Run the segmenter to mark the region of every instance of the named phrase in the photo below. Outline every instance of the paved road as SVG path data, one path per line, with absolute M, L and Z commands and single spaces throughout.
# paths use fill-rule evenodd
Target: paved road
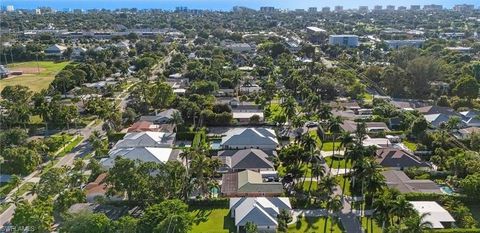
M 92 124 L 83 129 L 79 131 L 79 135 L 83 137 L 82 141 L 69 153 L 60 158 L 54 166 L 54 167 L 58 167 L 67 166 L 69 167 L 73 165 L 75 158 L 82 157 L 89 153 L 91 151 L 91 147 L 89 146 L 87 141 L 89 137 L 93 132 L 97 130 L 101 130 L 101 124 L 97 125 Z M 16 207 L 13 203 L 9 208 L 0 215 L 0 226 L 3 226 L 10 221 L 13 216 Z M 19 187 L 29 182 L 38 183 L 39 179 L 34 176 L 38 175 L 42 170 L 37 170 L 29 175 L 23 178 L 22 183 Z M 28 195 L 23 195 L 24 200 L 31 202 L 36 198 L 36 196 Z M 11 201 L 11 196 L 15 193 L 17 189 L 13 189 L 9 194 L 5 200 L 5 202 Z

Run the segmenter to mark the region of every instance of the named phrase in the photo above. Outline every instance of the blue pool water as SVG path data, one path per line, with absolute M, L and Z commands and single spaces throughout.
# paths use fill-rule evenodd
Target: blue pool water
M 212 140 L 210 143 L 211 149 L 216 150 L 220 149 L 221 140 Z
M 441 186 L 440 188 L 442 192 L 449 195 L 453 195 L 454 193 L 454 192 L 451 187 L 447 186 Z

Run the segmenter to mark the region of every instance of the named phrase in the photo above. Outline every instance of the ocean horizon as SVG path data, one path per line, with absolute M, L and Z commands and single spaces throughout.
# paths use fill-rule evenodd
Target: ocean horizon
M 40 7 L 50 7 L 57 10 L 74 9 L 109 9 L 111 10 L 123 8 L 152 9 L 174 10 L 175 8 L 180 6 L 192 9 L 230 11 L 233 6 L 243 6 L 258 10 L 262 6 L 271 6 L 282 9 L 306 9 L 309 7 L 316 7 L 320 9 L 322 7 L 333 7 L 338 5 L 342 6 L 346 9 L 353 9 L 362 6 L 367 6 L 371 8 L 375 5 L 388 5 L 403 6 L 437 4 L 442 5 L 447 8 L 451 8 L 457 4 L 473 4 L 477 9 L 480 4 L 477 0 L 432 0 L 428 1 L 416 0 L 405 0 L 400 2 L 393 0 L 358 0 L 360 1 L 346 0 L 329 1 L 323 0 L 299 0 L 295 1 L 283 0 L 194 0 L 175 0 L 171 1 L 163 0 L 80 0 L 76 1 L 66 0 L 0 0 L 0 6 L 13 5 L 15 9 L 34 9 Z

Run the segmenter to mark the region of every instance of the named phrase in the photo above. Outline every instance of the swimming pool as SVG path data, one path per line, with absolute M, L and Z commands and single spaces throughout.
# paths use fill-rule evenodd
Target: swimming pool
M 440 188 L 442 192 L 449 195 L 453 195 L 454 193 L 453 189 L 450 187 L 446 185 L 441 186 Z
M 215 150 L 219 150 L 220 149 L 221 141 L 222 140 L 213 139 L 215 140 L 212 140 L 210 141 L 210 145 L 211 149 Z

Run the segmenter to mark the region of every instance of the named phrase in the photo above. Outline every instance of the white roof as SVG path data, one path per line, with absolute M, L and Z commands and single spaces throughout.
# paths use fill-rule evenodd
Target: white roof
M 309 27 L 306 28 L 315 32 L 326 32 L 326 30 L 313 26 L 311 26 Z
M 264 116 L 263 112 L 232 112 L 234 120 L 235 119 L 246 119 L 252 117 L 252 116 L 257 115 L 262 119 L 264 118 Z
M 265 128 L 234 128 L 226 132 L 222 140 L 221 144 L 230 146 L 241 145 L 249 145 L 253 147 L 259 145 L 278 145 L 278 140 L 277 140 L 275 131 L 273 129 Z
M 235 211 L 235 226 L 244 226 L 248 222 L 254 222 L 258 226 L 275 226 L 278 224 L 276 219 L 281 209 L 291 210 L 289 198 L 283 197 L 273 197 L 270 198 L 264 197 L 251 198 L 230 198 L 230 209 Z
M 375 146 L 380 148 L 385 146 L 387 145 L 391 145 L 391 142 L 386 138 L 366 138 L 363 142 L 363 146 L 367 147 L 370 146 Z
M 116 157 L 122 157 L 128 159 L 135 160 L 139 160 L 143 162 L 166 163 L 169 159 L 172 152 L 172 148 L 164 148 L 142 147 L 136 148 L 120 148 L 111 150 L 109 154 L 109 158 L 101 161 L 101 164 L 105 167 L 109 168 L 113 167 L 114 161 Z
M 115 148 L 138 147 L 168 147 L 173 141 L 169 139 L 168 135 L 163 132 L 152 132 L 149 131 L 145 132 L 137 132 L 127 133 L 122 140 L 118 141 L 114 147 Z
M 420 215 L 424 213 L 430 213 L 424 219 L 424 220 L 432 223 L 434 229 L 435 228 L 444 228 L 444 227 L 441 222 L 455 222 L 455 219 L 450 215 L 451 214 L 436 202 L 434 201 L 410 201 L 414 208 Z

